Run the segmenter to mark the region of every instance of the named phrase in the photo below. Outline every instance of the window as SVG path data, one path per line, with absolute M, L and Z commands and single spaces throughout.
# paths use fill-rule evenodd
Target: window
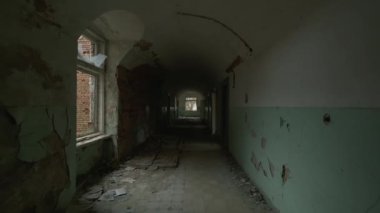
M 185 100 L 185 111 L 197 111 L 197 98 L 195 97 L 186 97 Z
M 76 102 L 77 106 L 77 111 L 76 115 L 77 127 L 76 125 L 77 132 L 76 136 L 78 141 L 91 136 L 97 136 L 103 132 L 103 107 L 104 91 L 103 87 L 104 83 L 104 64 L 106 57 L 104 54 L 105 44 L 104 40 L 94 34 L 90 34 L 88 35 L 81 35 L 78 40 L 78 62 L 76 74 L 77 78 L 77 98 Z

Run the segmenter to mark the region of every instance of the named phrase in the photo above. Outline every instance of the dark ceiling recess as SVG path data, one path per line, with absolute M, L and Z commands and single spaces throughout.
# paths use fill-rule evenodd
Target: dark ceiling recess
M 177 13 L 178 15 L 194 17 L 204 19 L 215 22 L 221 25 L 226 29 L 228 30 L 241 40 L 244 44 L 250 53 L 251 56 L 253 51 L 253 50 L 246 40 L 243 37 L 230 27 L 222 22 L 214 18 L 202 15 L 195 14 L 183 12 L 179 12 Z

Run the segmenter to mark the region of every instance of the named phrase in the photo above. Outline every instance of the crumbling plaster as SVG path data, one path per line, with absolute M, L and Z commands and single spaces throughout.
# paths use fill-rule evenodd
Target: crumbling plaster
M 225 77 L 224 71 L 232 60 L 238 55 L 246 56 L 244 47 L 236 37 L 219 26 L 203 20 L 196 20 L 178 16 L 177 11 L 191 12 L 208 15 L 222 21 L 238 32 L 252 45 L 253 53 L 249 60 L 253 60 L 272 45 L 278 38 L 298 27 L 302 20 L 302 16 L 310 12 L 324 1 L 308 1 L 294 0 L 289 3 L 278 0 L 268 2 L 254 1 L 219 1 L 213 0 L 181 1 L 177 3 L 170 1 L 142 1 L 134 0 L 126 2 L 121 0 L 110 0 L 106 2 L 99 0 L 84 0 L 80 1 L 70 0 L 60 1 L 38 0 L 16 0 L 0 2 L 0 25 L 5 26 L 0 35 L 1 55 L 12 58 L 1 57 L 0 62 L 2 71 L 0 82 L 0 104 L 3 109 L 0 120 L 8 120 L 2 129 L 10 129 L 14 136 L 4 136 L 9 133 L 2 131 L 1 135 L 7 139 L 1 142 L 1 146 L 5 146 L 9 142 L 16 147 L 9 152 L 10 162 L 22 161 L 22 165 L 17 164 L 16 168 L 24 168 L 25 162 L 46 168 L 55 166 L 61 169 L 57 174 L 61 177 L 70 176 L 55 182 L 50 169 L 40 170 L 36 177 L 24 181 L 21 188 L 27 188 L 43 179 L 45 174 L 49 176 L 46 189 L 41 191 L 40 197 L 52 198 L 55 204 L 59 197 L 58 208 L 64 208 L 71 199 L 75 191 L 76 177 L 75 102 L 75 77 L 77 45 L 75 40 L 97 18 L 108 11 L 119 10 L 131 11 L 139 17 L 145 26 L 144 39 L 152 43 L 154 49 L 163 63 L 170 67 L 170 62 L 192 59 L 199 60 L 190 55 L 196 53 L 200 61 L 209 61 L 212 66 L 213 76 L 220 78 Z M 134 44 L 134 42 L 110 41 L 108 68 L 111 72 L 107 73 L 107 91 L 106 98 L 109 105 L 106 110 L 107 120 L 106 130 L 112 134 L 116 133 L 118 108 L 115 76 L 117 64 Z M 26 193 L 20 193 L 17 199 L 26 205 L 18 205 L 28 210 L 37 208 L 41 212 L 48 212 L 57 207 L 42 204 L 34 207 L 36 202 Z M 26 174 L 13 173 L 15 180 Z M 10 164 L 0 164 L 6 169 Z M 40 145 L 46 141 L 47 146 Z

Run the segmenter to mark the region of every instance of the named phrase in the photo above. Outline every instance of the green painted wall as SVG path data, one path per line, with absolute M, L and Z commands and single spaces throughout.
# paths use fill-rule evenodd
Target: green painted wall
M 371 213 L 380 212 L 380 156 L 377 152 L 380 148 L 380 100 L 379 96 L 380 86 L 380 64 L 378 50 L 380 46 L 380 29 L 378 25 L 380 18 L 378 11 L 379 1 L 337 0 L 328 3 L 309 15 L 302 18 L 300 24 L 290 33 L 274 44 L 271 49 L 248 60 L 235 69 L 236 77 L 235 88 L 230 87 L 229 145 L 231 152 L 274 207 L 282 213 L 334 213 L 339 212 L 355 213 L 360 212 Z M 325 113 L 331 114 L 331 123 L 326 125 L 323 120 Z M 283 184 L 283 176 L 288 178 Z
M 84 177 L 89 174 L 93 170 L 111 164 L 115 159 L 114 147 L 111 139 L 106 139 L 96 142 L 92 143 L 86 146 L 77 147 L 76 155 L 77 165 L 77 177 Z
M 233 107 L 231 111 L 230 140 L 230 149 L 238 161 L 248 173 L 272 204 L 281 210 L 281 213 L 305 212 L 309 213 L 366 212 L 380 212 L 379 198 L 380 194 L 380 157 L 379 153 L 380 147 L 380 109 L 339 108 L 279 107 Z M 289 178 L 284 184 L 282 178 L 283 164 L 288 168 Z M 331 123 L 327 125 L 323 122 L 323 117 L 327 112 L 331 117 Z M 254 166 L 255 162 L 259 169 Z

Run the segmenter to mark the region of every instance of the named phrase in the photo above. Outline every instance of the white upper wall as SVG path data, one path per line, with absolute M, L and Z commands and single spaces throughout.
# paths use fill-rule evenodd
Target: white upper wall
M 379 93 L 380 89 L 380 39 L 379 15 L 380 2 L 372 0 L 359 1 L 359 0 L 351 1 L 337 1 L 316 12 L 312 16 L 305 20 L 301 27 L 278 42 L 267 52 L 254 60 L 244 64 L 236 70 L 236 89 L 231 90 L 234 98 L 232 103 L 238 106 L 259 106 L 300 107 L 308 106 L 313 107 L 380 107 Z M 249 97 L 249 103 L 245 105 L 244 100 L 245 92 Z

